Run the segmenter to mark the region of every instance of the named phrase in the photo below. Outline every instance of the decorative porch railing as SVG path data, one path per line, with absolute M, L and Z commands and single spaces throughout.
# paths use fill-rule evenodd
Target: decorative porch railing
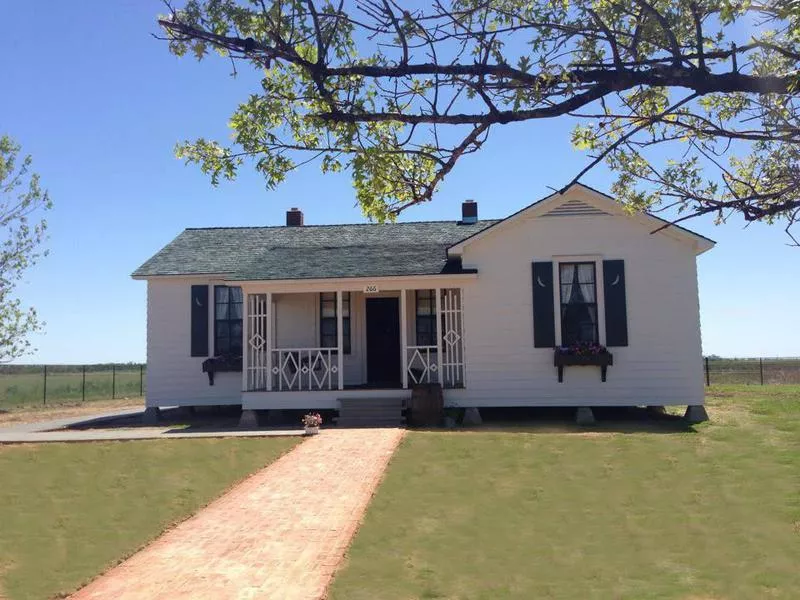
M 306 390 L 310 391 L 331 390 L 338 386 L 338 365 L 337 348 L 285 348 L 272 350 L 272 390 L 281 391 L 297 391 Z M 336 375 L 336 383 L 333 381 Z
M 406 350 L 407 356 L 407 366 L 409 383 L 415 384 L 440 383 L 438 365 L 437 350 L 437 346 L 407 346 Z
M 464 387 L 464 374 L 465 366 L 463 344 L 463 312 L 462 295 L 460 289 L 448 289 L 442 290 L 440 306 L 441 314 L 442 335 L 441 339 L 442 351 L 441 369 L 445 388 Z
M 267 390 L 270 379 L 270 367 L 268 361 L 269 356 L 268 349 L 268 341 L 271 336 L 270 308 L 267 294 L 248 294 L 247 313 L 245 332 L 247 341 L 246 348 L 246 391 Z
M 447 388 L 463 387 L 465 366 L 463 342 L 463 307 L 461 290 L 456 288 L 437 290 L 437 313 L 440 317 L 436 320 L 437 332 L 437 345 L 418 346 L 406 346 L 406 365 L 409 384 L 440 383 Z
M 317 391 L 343 389 L 344 381 L 342 365 L 344 358 L 335 347 L 297 348 L 275 348 L 280 342 L 274 333 L 276 311 L 272 292 L 247 294 L 246 313 L 243 324 L 243 332 L 245 341 L 243 387 L 247 391 Z M 435 338 L 424 340 L 431 345 L 409 345 L 407 337 L 410 329 L 413 333 L 413 324 L 408 323 L 407 299 L 413 289 L 400 290 L 400 319 L 403 386 L 437 382 L 446 388 L 464 387 L 465 380 L 463 293 L 460 288 L 436 288 L 434 301 L 428 307 L 434 308 Z M 340 329 L 339 345 L 344 348 L 341 333 L 343 329 L 343 317 L 339 314 L 338 322 Z M 367 360 L 362 348 L 361 360 Z M 341 311 L 341 296 L 337 303 Z

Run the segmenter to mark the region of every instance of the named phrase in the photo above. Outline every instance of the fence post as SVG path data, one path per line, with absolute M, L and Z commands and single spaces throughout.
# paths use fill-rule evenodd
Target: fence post
M 85 402 L 85 393 L 86 371 L 86 365 L 82 365 L 82 402 Z
M 760 383 L 763 387 L 764 383 L 763 362 L 763 357 L 759 359 L 760 373 Z
M 143 371 L 144 365 L 140 363 L 140 397 L 143 396 Z
M 705 365 L 706 383 L 706 387 L 710 386 L 710 379 L 709 362 L 709 358 L 705 356 Z
M 112 364 L 112 400 L 115 399 L 115 364 Z
M 43 404 L 46 405 L 47 385 L 47 364 L 43 365 Z

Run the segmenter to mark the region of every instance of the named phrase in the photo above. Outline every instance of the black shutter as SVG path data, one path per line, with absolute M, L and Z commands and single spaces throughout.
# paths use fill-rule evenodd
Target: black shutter
M 617 346 L 628 346 L 628 341 L 625 276 L 623 260 L 603 260 L 605 309 L 606 345 L 610 347 Z
M 555 344 L 555 331 L 553 285 L 553 263 L 549 262 L 532 262 L 533 306 L 534 347 L 554 348 Z
M 208 356 L 208 340 L 209 324 L 208 309 L 209 289 L 207 285 L 191 285 L 191 357 L 204 357 Z

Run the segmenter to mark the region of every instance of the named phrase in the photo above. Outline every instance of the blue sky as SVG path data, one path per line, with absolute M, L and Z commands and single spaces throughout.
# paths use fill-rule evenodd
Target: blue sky
M 300 205 L 309 224 L 363 222 L 347 175 L 322 176 L 314 165 L 295 173 L 277 190 L 267 191 L 260 177 L 246 169 L 237 181 L 214 188 L 195 166 L 185 166 L 172 154 L 175 141 L 199 136 L 227 140 L 226 122 L 236 105 L 252 89 L 245 78 L 230 79 L 230 65 L 219 59 L 202 62 L 170 56 L 164 43 L 153 39 L 156 15 L 163 10 L 161 2 L 85 0 L 77 3 L 8 2 L 2 7 L 0 132 L 12 135 L 30 155 L 56 205 L 49 215 L 51 255 L 29 272 L 18 293 L 37 308 L 47 324 L 45 332 L 32 338 L 38 351 L 19 362 L 71 363 L 145 360 L 145 283 L 131 280 L 129 273 L 186 227 L 281 224 L 287 208 Z M 687 226 L 719 242 L 715 249 L 699 258 L 700 305 L 704 352 L 728 356 L 800 356 L 800 312 L 796 308 L 800 290 L 799 250 L 790 248 L 781 228 L 755 224 L 746 229 L 739 220 L 715 227 L 710 218 L 688 222 Z M 545 121 L 498 129 L 480 154 L 471 156 L 454 170 L 433 203 L 407 211 L 403 220 L 456 219 L 463 198 L 478 199 L 482 218 L 504 217 L 567 183 L 588 159 L 570 147 L 568 121 Z M 601 190 L 609 190 L 609 175 L 599 169 L 583 180 Z

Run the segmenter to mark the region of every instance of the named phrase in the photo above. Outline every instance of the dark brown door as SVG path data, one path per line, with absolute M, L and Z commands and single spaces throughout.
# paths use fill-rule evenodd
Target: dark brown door
M 366 303 L 367 377 L 369 385 L 385 387 L 397 387 L 401 386 L 399 307 L 398 298 L 367 298 Z

